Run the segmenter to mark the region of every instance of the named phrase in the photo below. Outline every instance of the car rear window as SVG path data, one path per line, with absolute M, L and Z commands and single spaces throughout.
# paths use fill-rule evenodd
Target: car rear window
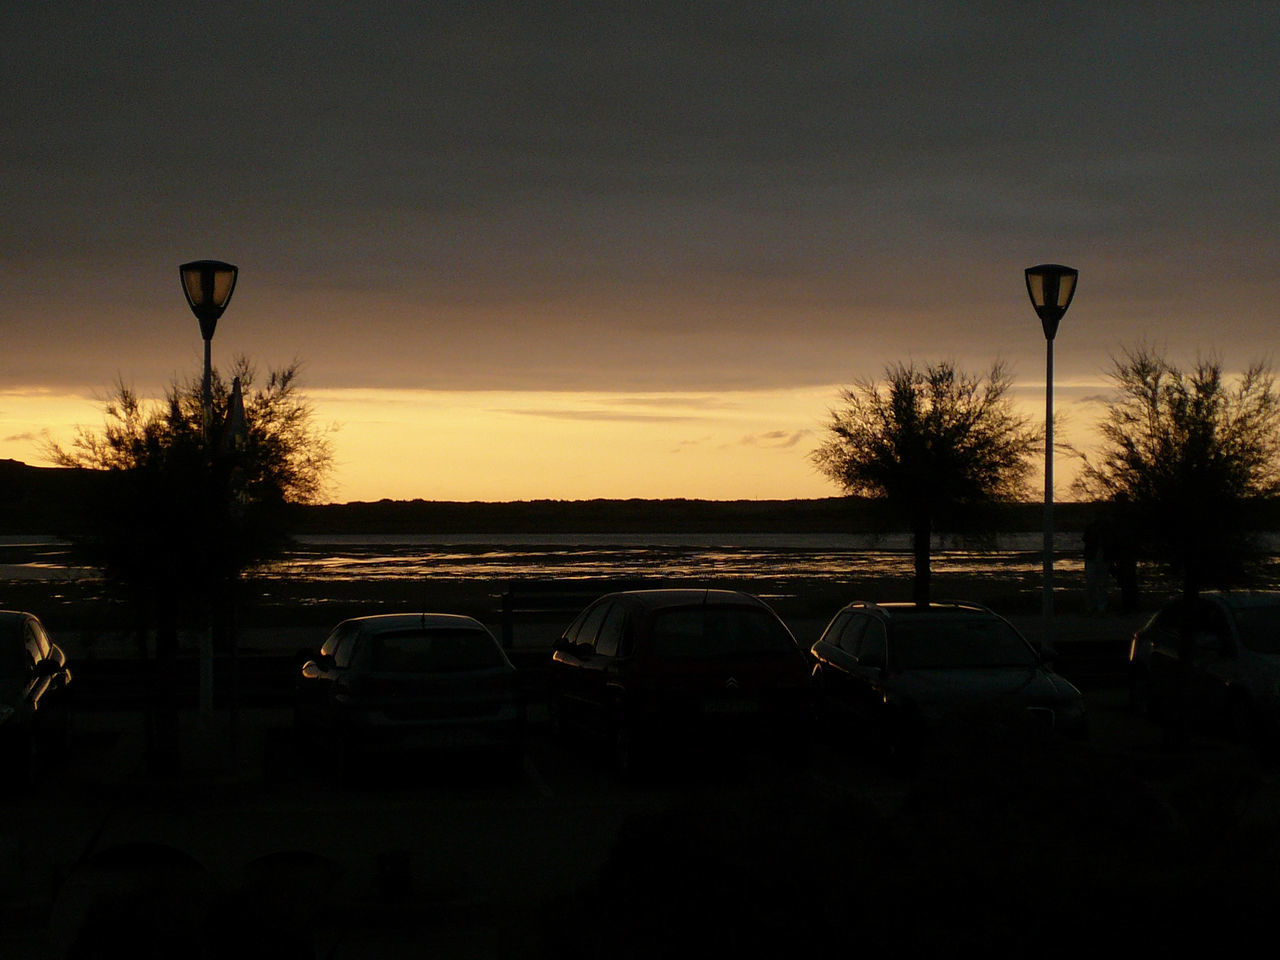
M 683 659 L 717 658 L 795 652 L 795 643 L 783 625 L 768 611 L 755 608 L 702 607 L 664 611 L 655 614 L 646 650 L 653 657 Z
M 936 669 L 1032 666 L 1038 662 L 1035 653 L 1011 625 L 999 619 L 970 617 L 966 618 L 923 618 L 916 620 L 905 620 L 894 624 L 890 644 L 890 657 L 893 665 L 902 669 Z
M 464 629 L 446 629 L 390 631 L 376 634 L 371 639 L 371 669 L 380 672 L 433 673 L 481 669 L 502 665 L 503 657 L 492 637 L 483 630 Z

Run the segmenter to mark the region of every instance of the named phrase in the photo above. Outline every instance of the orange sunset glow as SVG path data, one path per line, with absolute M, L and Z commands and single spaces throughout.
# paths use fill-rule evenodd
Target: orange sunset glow
M 1049 261 L 1079 268 L 1079 290 L 1055 340 L 1060 440 L 1087 449 L 1111 357 L 1137 342 L 1158 345 L 1175 363 L 1213 353 L 1237 371 L 1274 346 L 1278 158 L 1273 41 L 1246 16 L 1212 4 L 1171 3 L 1155 18 L 1127 5 L 1095 5 L 1046 45 L 1043 12 L 1012 2 L 973 12 L 925 3 L 879 8 L 820 3 L 575 7 L 440 4 L 428 13 L 336 5 L 319 21 L 299 7 L 211 19 L 192 9 L 158 20 L 138 4 L 109 13 L 55 2 L 6 35 L 7 211 L 0 228 L 5 348 L 0 354 L 0 456 L 42 464 L 41 444 L 101 423 L 100 397 L 119 379 L 147 397 L 201 368 L 201 336 L 180 292 L 176 267 L 185 260 L 225 259 L 241 273 L 211 346 L 216 366 L 244 354 L 264 369 L 297 361 L 320 422 L 335 425 L 332 499 L 787 498 L 835 494 L 808 461 L 841 385 L 880 374 L 887 363 L 948 359 L 975 373 L 1007 360 L 1023 410 L 1042 419 L 1045 341 L 1022 281 L 1025 266 Z M 1058 495 L 1070 496 L 1071 461 L 1058 464 Z

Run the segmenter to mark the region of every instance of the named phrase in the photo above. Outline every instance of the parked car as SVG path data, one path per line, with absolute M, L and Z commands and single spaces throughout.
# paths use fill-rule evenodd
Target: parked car
M 67 692 L 72 676 L 65 655 L 59 646 L 51 641 L 39 619 L 33 614 L 15 611 L 0 611 L 0 746 L 14 779 L 24 780 L 30 775 L 33 754 L 47 754 L 61 749 L 66 744 L 68 711 Z
M 522 757 L 526 711 L 514 666 L 488 629 L 471 617 L 436 613 L 417 613 L 368 616 L 343 621 L 333 629 L 315 657 L 302 665 L 295 688 L 295 721 L 300 732 L 340 765 L 352 754 L 410 750 L 487 753 L 514 767 Z
M 1276 738 L 1280 731 L 1280 592 L 1203 592 L 1186 619 L 1187 606 L 1180 597 L 1164 606 L 1134 635 L 1130 648 L 1130 689 L 1134 705 L 1166 723 L 1176 721 L 1186 729 L 1230 733 L 1243 739 Z M 1184 665 L 1179 649 L 1184 621 L 1188 624 L 1189 658 Z M 1183 665 L 1187 670 L 1180 681 L 1179 675 Z
M 965 602 L 935 602 L 925 608 L 909 603 L 854 602 L 838 611 L 811 649 L 825 716 L 848 712 L 855 723 L 846 732 L 864 738 L 896 760 L 912 760 L 927 735 L 941 724 L 954 724 L 979 715 L 1002 721 L 1027 721 L 1074 736 L 1084 736 L 1088 728 L 1082 692 L 1051 670 L 1038 653 L 1007 620 L 980 604 Z
M 730 590 L 657 589 L 619 592 L 600 597 L 581 612 L 555 644 L 551 666 L 551 713 L 558 728 L 579 731 L 605 741 L 618 768 L 627 774 L 656 753 L 694 742 L 750 743 L 764 737 L 777 744 L 796 744 L 811 713 L 811 684 L 806 656 L 782 621 L 768 605 L 754 596 Z

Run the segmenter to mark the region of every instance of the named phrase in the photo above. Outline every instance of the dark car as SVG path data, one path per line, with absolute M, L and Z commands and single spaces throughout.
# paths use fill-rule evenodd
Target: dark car
M 851 728 L 855 736 L 865 736 L 894 758 L 912 759 L 931 729 L 979 715 L 1003 721 L 1026 722 L 1082 737 L 1088 728 L 1081 691 L 1052 671 L 1012 624 L 982 605 L 965 602 L 935 602 L 924 608 L 914 604 L 854 602 L 838 612 L 811 650 L 825 711 L 850 712 L 861 726 Z
M 340 622 L 325 640 L 317 656 L 302 666 L 295 689 L 295 718 L 300 733 L 323 749 L 330 748 L 337 764 L 352 754 L 413 750 L 493 754 L 502 763 L 515 767 L 522 757 L 526 711 L 515 668 L 491 633 L 479 622 L 467 616 L 433 613 L 366 616 Z
M 33 753 L 52 753 L 66 745 L 68 706 L 66 695 L 72 676 L 63 651 L 51 641 L 39 619 L 33 614 L 15 611 L 0 611 L 0 747 L 17 779 L 25 779 L 30 773 Z
M 607 742 L 614 761 L 623 772 L 633 772 L 640 761 L 654 758 L 657 752 L 712 739 L 718 743 L 795 743 L 811 713 L 811 685 L 807 658 L 777 614 L 759 598 L 732 590 L 658 589 L 620 592 L 602 596 L 579 614 L 555 645 L 551 667 L 551 712 L 557 727 L 588 733 Z
M 1134 705 L 1151 713 L 1156 720 L 1179 723 L 1187 731 L 1225 732 L 1249 741 L 1261 737 L 1274 742 L 1280 732 L 1280 594 L 1263 592 L 1215 592 L 1204 592 L 1190 608 L 1181 598 L 1164 605 L 1135 635 L 1130 647 L 1130 686 Z M 1183 641 L 1184 624 L 1188 632 Z

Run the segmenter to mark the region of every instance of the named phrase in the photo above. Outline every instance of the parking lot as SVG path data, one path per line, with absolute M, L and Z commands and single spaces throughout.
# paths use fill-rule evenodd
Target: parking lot
M 115 927 L 179 926 L 188 913 L 204 924 L 220 910 L 222 936 L 263 938 L 262 930 L 326 956 L 401 956 L 407 945 L 456 956 L 537 955 L 565 932 L 548 932 L 548 920 L 589 896 L 629 828 L 673 817 L 722 823 L 731 815 L 793 831 L 817 827 L 830 809 L 858 809 L 890 818 L 935 775 L 953 777 L 955 757 L 935 756 L 937 767 L 907 778 L 892 773 L 867 751 L 849 747 L 847 730 L 820 731 L 789 756 L 743 750 L 724 757 L 686 756 L 638 784 L 618 778 L 594 744 L 550 738 L 542 705 L 534 703 L 527 758 L 517 776 L 502 776 L 476 764 L 419 757 L 400 764 L 370 763 L 346 780 L 336 778 L 324 755 L 304 756 L 295 748 L 288 708 L 243 708 L 235 720 L 225 709 L 203 726 L 184 714 L 183 771 L 178 777 L 156 778 L 146 774 L 144 714 L 136 710 L 91 710 L 75 716 L 69 756 L 42 771 L 32 789 L 7 795 L 0 841 L 1 951 L 6 957 L 61 955 L 107 903 Z M 1072 747 L 1066 763 L 1136 771 L 1158 799 L 1197 779 L 1233 787 L 1234 815 L 1265 820 L 1276 807 L 1271 766 L 1244 746 L 1199 737 L 1177 754 L 1164 749 L 1160 729 L 1128 712 L 1124 690 L 1108 685 L 1087 690 L 1092 727 L 1090 744 Z M 987 755 L 982 776 L 995 780 L 1008 776 Z

